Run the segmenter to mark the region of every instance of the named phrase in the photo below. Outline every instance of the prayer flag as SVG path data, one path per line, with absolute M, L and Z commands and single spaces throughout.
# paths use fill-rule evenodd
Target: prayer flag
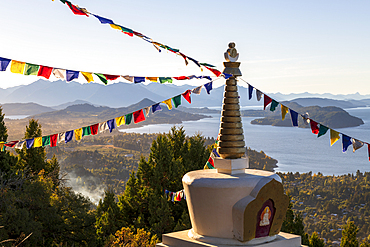
M 209 76 L 202 76 L 198 79 L 207 79 L 211 81 L 212 81 L 212 78 Z
M 189 77 L 185 76 L 182 76 L 178 77 L 173 77 L 174 79 L 179 80 L 186 80 L 191 79 Z
M 99 133 L 101 133 L 107 130 L 109 130 L 109 126 L 108 126 L 107 122 L 103 122 L 99 124 Z
M 90 82 L 94 81 L 93 78 L 92 73 L 86 72 L 81 72 L 81 73 L 89 84 Z
M 42 147 L 42 137 L 37 137 L 35 138 L 34 139 L 34 147 Z
M 182 94 L 182 95 L 186 101 L 190 104 L 191 104 L 191 99 L 190 94 L 191 96 L 191 90 L 187 90 L 187 91 Z
M 368 152 L 369 160 L 370 162 L 370 144 L 367 144 L 368 148 Z
M 52 134 L 54 135 L 50 135 L 50 147 L 54 147 L 57 146 L 58 134 Z
M 354 152 L 362 147 L 363 147 L 364 144 L 365 143 L 356 139 L 352 138 L 353 152 Z
M 140 122 L 145 121 L 145 117 L 143 111 L 143 109 L 133 112 L 134 122 L 136 124 Z
M 248 85 L 249 96 L 249 100 L 253 99 L 252 98 L 253 89 L 254 87 L 250 85 Z
M 10 71 L 13 73 L 23 74 L 24 72 L 25 62 L 15 61 L 17 60 L 12 60 L 11 63 Z
M 173 97 L 172 100 L 175 107 L 176 109 L 180 104 L 181 106 L 181 95 L 180 95 Z
M 212 89 L 212 82 L 210 82 L 205 84 L 204 85 L 204 86 L 207 92 L 207 94 L 210 94 L 210 92 Z
M 32 147 L 34 143 L 34 138 L 30 139 L 26 139 L 26 148 L 28 149 L 32 148 Z
M 108 120 L 107 123 L 110 133 L 112 132 L 112 131 L 115 127 L 115 119 L 110 119 L 112 120 Z
M 216 69 L 208 68 L 210 67 L 205 66 L 205 67 L 218 77 L 222 74 L 221 72 Z
M 272 99 L 272 101 L 270 107 L 270 111 L 273 111 L 271 112 L 275 111 L 277 106 L 278 106 L 279 102 L 276 101 Z
M 65 79 L 66 70 L 64 69 L 55 69 L 54 68 L 53 73 L 56 78 Z
M 40 67 L 37 75 L 40 76 L 45 77 L 43 78 L 49 79 L 53 69 L 52 67 L 44 66 L 40 65 Z
M 159 103 L 158 103 L 154 105 L 152 105 L 152 113 L 155 113 L 156 111 L 160 111 L 163 109 L 161 108 Z
M 68 6 L 75 15 L 84 15 L 88 17 L 88 15 L 83 11 L 76 6 L 71 3 L 68 1 L 66 1 L 66 2 Z
M 186 67 L 188 64 L 187 55 L 186 57 L 183 53 L 179 52 L 179 53 L 183 58 L 185 61 Z
M 82 136 L 82 128 L 77 128 L 79 129 L 75 129 L 74 132 L 76 141 L 77 141 L 81 140 Z
M 133 113 L 128 113 L 130 114 L 125 115 L 125 124 L 127 125 L 131 124 L 131 122 L 133 117 Z
M 82 138 L 83 136 L 87 136 L 91 135 L 91 128 L 90 127 L 92 126 L 85 126 L 87 127 L 82 127 Z
M 96 75 L 97 75 L 100 80 L 106 85 L 108 84 L 107 79 L 103 74 L 97 73 L 93 73 Z
M 329 128 L 321 124 L 320 125 L 318 134 L 318 138 L 319 137 L 323 135 L 325 135 Z
M 24 73 L 24 75 L 37 75 L 37 73 L 38 75 L 39 65 L 32 64 L 26 63 Z
M 263 94 L 260 90 L 256 89 L 256 96 L 258 101 L 260 101 L 262 97 Z
M 117 117 L 115 118 L 117 127 L 122 125 L 126 123 L 125 122 L 124 116 L 119 116 L 121 117 Z
M 310 124 L 312 133 L 317 135 L 319 132 L 319 130 L 318 123 L 311 119 L 310 120 Z
M 0 71 L 6 71 L 6 69 L 8 66 L 11 60 L 12 59 L 8 59 L 0 57 Z
M 145 108 L 145 113 L 146 111 L 145 116 L 148 117 L 150 112 L 151 106 L 149 106 Z
M 281 104 L 281 111 L 282 117 L 282 121 L 284 121 L 285 117 L 288 112 L 289 108 Z
M 22 149 L 25 143 L 25 141 L 20 141 L 16 143 L 14 147 L 17 149 Z
M 200 63 L 200 65 L 202 65 L 206 67 L 210 67 L 213 68 L 216 66 L 206 63 Z
M 98 133 L 99 127 L 99 123 L 95 124 L 90 126 L 91 131 L 91 135 L 97 135 Z
M 266 108 L 266 106 L 272 102 L 272 99 L 268 96 L 265 94 L 264 95 L 264 111 Z
M 204 167 L 204 169 L 215 169 L 214 166 L 214 161 L 215 157 L 220 157 L 220 155 L 218 153 L 216 148 L 214 148 L 211 153 L 209 158 Z
M 330 129 L 330 140 L 331 146 L 337 141 L 341 138 L 340 137 L 339 132 L 336 131 L 332 129 Z
M 166 83 L 164 82 L 172 83 L 172 78 L 170 77 L 159 77 L 159 80 L 161 84 Z
M 349 146 L 352 144 L 351 137 L 350 137 L 346 135 L 342 134 L 342 148 L 343 152 L 346 152 Z
M 201 92 L 202 86 L 199 86 L 199 87 L 192 89 L 192 93 L 199 95 Z
M 71 131 L 69 131 L 65 132 L 65 143 L 67 143 L 72 140 L 74 132 L 72 129 Z
M 63 133 L 59 133 L 58 135 L 59 143 L 65 142 L 65 138 L 66 134 L 64 131 Z
M 186 56 L 187 58 L 188 59 L 195 63 L 197 66 L 201 68 L 201 64 L 200 66 L 199 62 L 192 58 L 188 56 Z
M 134 83 L 138 83 L 145 82 L 145 77 L 136 77 L 135 75 L 134 79 Z
M 158 77 L 147 77 L 145 78 L 152 82 L 157 82 L 158 81 Z
M 50 145 L 50 136 L 43 136 L 42 139 L 42 146 L 44 147 Z
M 121 76 L 117 75 L 104 74 L 104 76 L 105 76 L 107 80 L 115 80 Z
M 134 82 L 134 78 L 135 77 L 131 76 L 125 75 L 127 76 L 122 76 L 123 78 L 131 82 Z
M 118 30 L 122 31 L 122 30 L 119 25 L 113 24 L 109 24 L 112 28 Z
M 172 108 L 172 106 L 171 99 L 166 99 L 168 100 L 162 101 L 162 103 L 165 103 L 170 111 Z
M 93 14 L 93 16 L 95 16 L 101 23 L 102 24 L 114 24 L 112 20 L 106 18 Z
M 16 140 L 18 141 L 14 141 L 6 142 L 4 145 L 8 147 L 13 147 L 20 141 Z
M 119 25 L 120 28 L 122 32 L 132 37 L 133 37 L 133 30 L 130 29 Z
M 303 119 L 304 124 L 307 125 L 310 123 L 309 115 L 307 111 L 304 115 L 301 115 Z
M 298 125 L 298 113 L 291 109 L 289 109 L 291 117 L 292 123 L 293 126 L 297 127 Z
M 68 82 L 73 80 L 74 79 L 78 79 L 79 73 L 79 71 L 67 70 L 66 71 L 66 81 Z
M 232 77 L 232 74 L 224 73 L 223 74 L 226 80 L 227 79 L 229 78 Z

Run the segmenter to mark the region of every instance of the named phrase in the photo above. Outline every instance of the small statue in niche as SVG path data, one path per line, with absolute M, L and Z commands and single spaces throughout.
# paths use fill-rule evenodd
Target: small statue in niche
M 261 213 L 261 217 L 260 226 L 266 226 L 270 224 L 271 212 L 270 208 L 267 206 L 266 206 L 262 214 Z

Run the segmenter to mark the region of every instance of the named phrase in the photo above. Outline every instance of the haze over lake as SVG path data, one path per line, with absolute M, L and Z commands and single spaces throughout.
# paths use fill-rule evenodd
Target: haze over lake
M 332 146 L 330 146 L 330 138 L 329 132 L 325 135 L 319 138 L 312 134 L 309 128 L 305 129 L 290 127 L 280 127 L 256 125 L 249 124 L 255 117 L 242 117 L 246 146 L 258 151 L 262 150 L 268 155 L 278 160 L 278 168 L 274 171 L 287 172 L 307 172 L 311 171 L 315 173 L 321 172 L 325 175 L 338 175 L 350 173 L 354 173 L 359 169 L 361 172 L 370 171 L 370 164 L 366 145 L 353 154 L 351 145 L 345 154 L 342 151 L 342 146 L 341 139 Z M 192 135 L 200 131 L 204 136 L 216 138 L 219 130 L 220 114 L 205 114 L 213 117 L 207 118 L 196 121 L 188 121 L 181 124 L 188 135 Z M 366 142 L 370 142 L 370 107 L 346 109 L 351 115 L 362 118 L 365 124 L 357 127 L 337 129 L 337 131 Z M 138 128 L 125 129 L 120 131 L 128 132 L 149 133 L 168 132 L 173 125 L 169 124 L 163 124 L 159 125 L 149 125 Z M 243 109 L 256 109 L 256 107 L 243 107 Z

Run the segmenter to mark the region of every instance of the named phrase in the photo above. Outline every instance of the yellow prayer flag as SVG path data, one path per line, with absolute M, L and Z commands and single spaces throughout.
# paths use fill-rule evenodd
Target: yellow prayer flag
M 4 151 L 3 148 L 4 150 L 4 146 L 5 142 L 0 142 L 0 151 Z
M 281 104 L 281 111 L 282 117 L 282 121 L 284 121 L 285 117 L 288 112 L 289 108 Z
M 82 72 L 81 70 L 81 73 L 87 81 L 89 83 L 93 81 L 94 81 L 93 78 L 92 73 L 86 72 Z
M 115 118 L 117 127 L 126 123 L 125 122 L 124 116 L 119 116 L 121 117 L 117 117 Z
M 166 99 L 168 100 L 162 101 L 162 103 L 165 103 L 170 111 L 172 108 L 172 106 L 171 99 Z
M 337 141 L 340 139 L 340 135 L 339 135 L 340 133 L 332 129 L 330 129 L 330 138 L 331 146 Z
M 77 141 L 80 140 L 81 140 L 83 131 L 82 132 L 82 128 L 78 128 L 80 129 L 75 129 L 74 131 L 75 137 Z
M 110 26 L 114 29 L 116 29 L 122 31 L 122 28 L 121 30 L 120 26 L 114 24 L 110 24 Z
M 34 139 L 34 147 L 42 147 L 42 137 L 37 137 L 35 138 Z
M 158 77 L 147 77 L 145 78 L 153 82 L 157 82 L 158 81 Z
M 10 70 L 13 73 L 23 74 L 24 73 L 25 63 L 26 62 L 15 61 L 17 60 L 12 60 Z

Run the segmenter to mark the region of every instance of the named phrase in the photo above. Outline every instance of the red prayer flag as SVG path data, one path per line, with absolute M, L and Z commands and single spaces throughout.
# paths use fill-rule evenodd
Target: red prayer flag
M 8 147 L 13 147 L 20 141 L 16 140 L 18 141 L 11 141 L 7 143 L 3 144 Z
M 145 121 L 145 117 L 143 111 L 143 109 L 139 110 L 135 112 L 133 112 L 134 122 L 134 123 L 138 123 L 144 121 Z
M 99 123 L 95 124 L 90 126 L 91 131 L 91 135 L 96 135 L 98 132 L 99 127 Z
M 191 100 L 190 93 L 191 95 L 191 90 L 187 90 L 187 91 L 182 94 L 182 95 L 186 101 L 188 101 L 191 105 Z
M 266 108 L 266 106 L 272 102 L 272 99 L 268 96 L 265 94 L 264 95 L 264 111 Z
M 66 2 L 67 4 L 71 10 L 75 15 L 84 15 L 88 17 L 88 15 L 84 12 L 81 10 L 76 6 L 67 1 Z
M 185 76 L 182 76 L 178 77 L 173 77 L 174 79 L 179 80 L 184 80 L 191 79 L 189 77 Z
M 40 67 L 37 75 L 39 76 L 46 77 L 44 78 L 49 79 L 53 69 L 54 68 L 40 65 Z
M 115 80 L 119 77 L 121 76 L 117 75 L 113 75 L 103 74 L 106 78 L 108 80 Z
M 54 135 L 50 135 L 50 147 L 54 147 L 57 146 L 58 134 L 52 134 Z
M 213 69 L 209 67 L 205 66 L 205 67 L 213 73 L 214 73 L 218 78 L 222 73 L 216 69 Z
M 317 135 L 319 132 L 319 130 L 318 123 L 314 121 L 311 119 L 310 120 L 310 124 L 312 132 L 312 133 Z
M 208 161 L 214 168 L 214 161 L 212 157 L 210 156 L 208 160 Z

